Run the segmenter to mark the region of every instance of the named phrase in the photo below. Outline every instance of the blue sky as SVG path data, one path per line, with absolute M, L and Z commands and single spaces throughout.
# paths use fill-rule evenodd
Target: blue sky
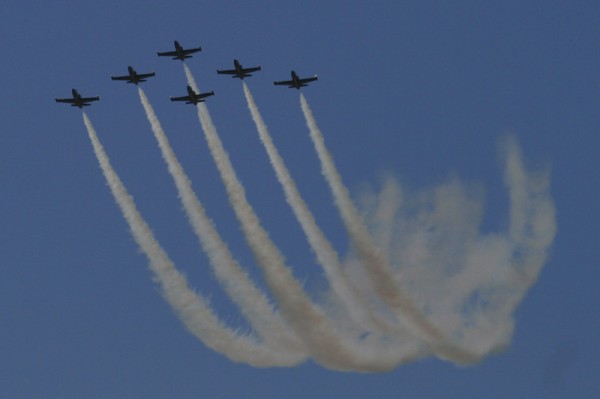
M 2 99 L 0 147 L 2 276 L 0 286 L 0 396 L 15 398 L 145 398 L 380 397 L 590 398 L 600 395 L 598 266 L 600 262 L 597 161 L 600 96 L 599 5 L 591 1 L 444 2 L 440 1 L 322 2 L 139 2 L 8 1 L 0 5 Z M 239 81 L 215 74 L 237 58 L 246 66 L 261 65 L 263 70 L 247 81 L 277 146 L 318 222 L 341 255 L 347 254 L 349 243 L 310 141 L 296 91 L 272 86 L 272 80 L 287 79 L 292 68 L 302 75 L 319 74 L 319 81 L 303 89 L 345 182 L 356 200 L 367 190 L 379 191 L 384 176 L 393 175 L 408 192 L 420 192 L 457 176 L 467 185 L 485 188 L 483 232 L 503 232 L 508 227 L 508 200 L 497 141 L 509 132 L 519 139 L 528 169 L 551 167 L 551 194 L 556 206 L 558 232 L 542 274 L 515 312 L 516 327 L 510 347 L 466 368 L 431 357 L 377 375 L 330 371 L 311 361 L 292 368 L 258 369 L 234 363 L 203 345 L 185 329 L 163 298 L 106 185 L 95 158 L 78 109 L 54 103 L 53 97 L 67 97 L 74 86 L 83 94 L 102 98 L 87 111 L 115 167 L 159 240 L 195 289 L 208 297 L 224 321 L 245 329 L 246 323 L 221 290 L 186 221 L 134 87 L 109 80 L 131 65 L 140 72 L 155 71 L 157 75 L 143 86 L 196 191 L 238 260 L 265 286 L 239 228 L 207 148 L 193 107 L 170 102 L 168 96 L 184 95 L 186 82 L 180 62 L 156 57 L 156 51 L 170 50 L 175 38 L 185 46 L 203 46 L 203 51 L 187 62 L 202 88 L 216 93 L 206 104 L 253 206 L 302 284 L 315 297 L 327 283 L 288 207 L 256 133 Z

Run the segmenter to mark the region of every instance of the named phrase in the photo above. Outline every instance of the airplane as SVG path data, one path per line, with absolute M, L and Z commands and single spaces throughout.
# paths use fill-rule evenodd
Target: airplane
M 76 89 L 72 89 L 72 94 L 73 98 L 55 98 L 55 101 L 61 103 L 68 103 L 72 106 L 76 106 L 81 109 L 85 106 L 90 106 L 89 102 L 98 101 L 101 99 L 98 96 L 94 97 L 84 98 L 78 93 Z
M 114 80 L 126 81 L 128 83 L 132 83 L 136 85 L 142 82 L 145 82 L 147 78 L 155 76 L 154 72 L 149 73 L 139 74 L 130 66 L 128 66 L 128 71 L 129 75 L 121 76 L 111 76 L 111 79 Z
M 201 51 L 201 47 L 185 49 L 180 45 L 178 41 L 174 41 L 175 51 L 161 52 L 157 52 L 158 56 L 171 56 L 173 60 L 179 59 L 179 60 L 183 61 L 187 58 L 192 58 L 190 54 Z
M 186 104 L 192 104 L 196 105 L 201 102 L 204 102 L 206 97 L 214 95 L 214 91 L 209 92 L 205 93 L 196 93 L 188 84 L 187 89 L 189 95 L 181 97 L 170 97 L 171 101 L 186 101 Z
M 262 70 L 260 66 L 249 68 L 243 68 L 237 59 L 234 59 L 234 68 L 236 69 L 230 70 L 217 70 L 217 74 L 224 74 L 233 75 L 232 78 L 237 78 L 244 79 L 244 77 L 250 77 L 252 72 L 258 71 Z
M 292 70 L 291 73 L 292 80 L 288 81 L 276 81 L 275 80 L 274 85 L 285 85 L 289 87 L 287 88 L 295 88 L 299 90 L 302 86 L 303 87 L 307 86 L 307 83 L 318 80 L 318 78 L 316 75 L 312 77 L 303 79 L 299 78 L 295 71 Z

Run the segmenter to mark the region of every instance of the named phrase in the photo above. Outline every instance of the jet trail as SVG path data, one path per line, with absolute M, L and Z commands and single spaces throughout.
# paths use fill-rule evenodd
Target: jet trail
M 223 285 L 230 297 L 240 308 L 245 316 L 252 326 L 265 340 L 267 344 L 278 351 L 289 352 L 285 357 L 292 358 L 295 351 L 299 363 L 307 356 L 301 350 L 299 341 L 291 335 L 291 331 L 275 311 L 265 296 L 253 283 L 249 276 L 236 261 L 216 230 L 213 223 L 206 214 L 205 210 L 193 190 L 189 179 L 178 160 L 160 123 L 144 91 L 138 86 L 138 93 L 155 137 L 159 145 L 163 158 L 174 181 L 180 198 L 190 223 L 200 242 L 202 248 L 209 258 L 212 267 L 219 281 Z
M 278 355 L 273 357 L 272 351 L 257 342 L 252 336 L 236 334 L 230 329 L 223 325 L 204 299 L 193 292 L 188 286 L 185 277 L 179 272 L 155 238 L 151 230 L 138 211 L 132 197 L 128 193 L 125 187 L 111 165 L 108 157 L 85 111 L 83 117 L 93 148 L 103 173 L 114 197 L 129 227 L 133 237 L 150 261 L 150 267 L 156 276 L 162 287 L 163 295 L 188 329 L 209 347 L 225 355 L 235 362 L 244 362 L 257 367 L 282 366 L 291 366 L 298 363 L 297 357 L 292 356 L 287 362 Z
M 480 353 L 486 353 L 503 348 L 508 344 L 514 328 L 513 312 L 531 286 L 537 279 L 542 268 L 548 257 L 548 251 L 554 239 L 557 230 L 554 204 L 549 193 L 549 175 L 548 171 L 534 173 L 524 169 L 522 153 L 514 136 L 508 136 L 501 144 L 505 165 L 505 183 L 509 191 L 510 203 L 509 225 L 506 240 L 508 244 L 508 266 L 495 272 L 493 283 L 482 289 L 485 298 L 489 305 L 474 318 L 475 331 L 480 331 L 481 336 L 474 340 Z
M 202 103 L 197 106 L 199 119 L 212 156 L 220 173 L 232 206 L 241 225 L 245 237 L 259 265 L 263 270 L 268 285 L 280 306 L 282 313 L 299 337 L 305 344 L 315 360 L 327 367 L 339 370 L 370 371 L 381 371 L 393 369 L 399 362 L 397 351 L 392 350 L 366 353 L 358 350 L 346 339 L 339 335 L 323 311 L 310 301 L 300 285 L 284 262 L 283 257 L 264 229 L 246 198 L 244 189 L 237 177 L 204 103 Z M 184 68 L 188 82 L 194 90 L 198 88 L 189 68 L 184 63 Z
M 396 334 L 401 332 L 398 327 L 382 321 L 377 318 L 367 304 L 367 300 L 362 293 L 356 287 L 352 285 L 342 268 L 338 255 L 331 244 L 317 224 L 312 213 L 298 191 L 297 187 L 275 145 L 250 91 L 247 85 L 243 81 L 243 88 L 250 112 L 257 128 L 260 139 L 266 150 L 279 182 L 284 190 L 286 200 L 293 211 L 305 234 L 319 262 L 325 270 L 328 280 L 337 296 L 341 299 L 346 311 L 354 321 L 367 330 L 374 329 L 381 331 L 387 334 Z
M 549 172 L 535 175 L 527 172 L 523 166 L 522 155 L 515 138 L 511 136 L 502 143 L 505 159 L 505 183 L 509 189 L 510 201 L 509 239 L 513 245 L 513 258 L 516 265 L 513 269 L 513 284 L 519 288 L 520 295 L 515 296 L 512 302 L 508 303 L 506 313 L 510 314 L 522 299 L 526 292 L 537 279 L 542 268 L 548 257 L 548 250 L 554 240 L 557 230 L 554 204 L 549 194 Z
M 522 155 L 514 137 L 510 137 L 503 143 L 506 160 L 505 175 L 505 182 L 509 189 L 511 206 L 510 217 L 510 226 L 509 237 L 516 246 L 516 252 L 520 254 L 519 265 L 523 270 L 527 288 L 535 281 L 547 257 L 547 250 L 553 240 L 556 233 L 555 211 L 553 202 L 548 194 L 549 183 L 547 174 L 532 176 L 527 174 L 522 164 Z
M 403 293 L 387 260 L 374 243 L 350 197 L 347 188 L 343 185 L 341 177 L 335 166 L 333 159 L 324 143 L 323 135 L 317 125 L 313 115 L 303 94 L 299 94 L 302 109 L 310 134 L 321 164 L 322 172 L 331 189 L 334 199 L 352 242 L 375 287 L 377 293 L 384 303 L 389 306 L 400 319 L 407 323 L 416 336 L 422 337 L 437 355 L 459 363 L 474 363 L 479 357 L 447 342 L 443 334 L 431 323 L 424 316 L 407 296 Z
M 189 221 L 220 283 L 253 327 L 253 333 L 241 334 L 223 323 L 213 311 L 205 298 L 194 292 L 157 241 L 111 164 L 86 113 L 83 119 L 103 174 L 136 242 L 149 260 L 149 266 L 162 288 L 162 294 L 187 328 L 207 346 L 232 360 L 258 367 L 293 366 L 311 357 L 325 367 L 347 371 L 374 372 L 391 370 L 401 364 L 432 354 L 457 363 L 473 363 L 485 355 L 504 348 L 509 342 L 514 329 L 513 311 L 538 277 L 556 233 L 555 208 L 549 193 L 549 172 L 535 173 L 525 169 L 519 146 L 513 136 L 504 141 L 504 177 L 510 199 L 510 217 L 508 230 L 502 234 L 481 234 L 480 227 L 483 208 L 479 197 L 456 179 L 407 201 L 418 206 L 400 210 L 400 190 L 391 180 L 378 197 L 367 196 L 369 206 L 365 218 L 376 232 L 373 237 L 351 199 L 304 96 L 300 96 L 301 107 L 325 177 L 355 252 L 343 268 L 338 255 L 317 224 L 277 150 L 247 84 L 243 83 L 244 93 L 254 122 L 286 199 L 324 270 L 337 300 L 347 310 L 343 317 L 337 317 L 337 307 L 328 314 L 306 294 L 263 227 L 248 201 L 205 105 L 197 105 L 198 115 L 208 146 L 243 232 L 279 308 L 279 313 L 235 260 L 193 191 L 190 181 L 178 160 L 145 93 L 139 87 L 138 94 Z M 398 326 L 387 322 L 372 302 L 379 299 L 397 318 Z M 183 64 L 190 86 L 199 91 L 190 70 Z M 369 281 L 364 286 L 356 277 L 366 275 Z

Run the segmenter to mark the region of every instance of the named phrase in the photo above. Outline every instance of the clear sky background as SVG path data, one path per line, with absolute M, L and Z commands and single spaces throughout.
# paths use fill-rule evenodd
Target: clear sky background
M 0 398 L 366 398 L 524 398 L 600 398 L 599 235 L 600 227 L 598 162 L 600 115 L 600 4 L 596 1 L 377 1 L 222 1 L 4 1 L 0 5 L 1 83 L 0 200 Z M 321 272 L 281 193 L 251 120 L 239 81 L 215 74 L 216 69 L 230 68 L 235 57 L 248 66 L 261 65 L 263 70 L 247 81 L 276 143 L 315 216 L 341 254 L 348 252 L 348 240 L 320 171 L 295 91 L 273 86 L 272 81 L 288 79 L 292 67 L 302 76 L 318 74 L 320 79 L 304 91 L 344 180 L 356 199 L 368 187 L 377 191 L 384 175 L 393 174 L 407 189 L 417 191 L 442 183 L 452 176 L 485 188 L 484 230 L 501 231 L 507 227 L 508 198 L 498 157 L 498 139 L 509 132 L 519 138 L 528 167 L 552 166 L 551 190 L 557 209 L 558 232 L 548 263 L 516 312 L 516 329 L 511 346 L 473 366 L 462 367 L 431 357 L 379 375 L 333 372 L 311 362 L 289 369 L 258 369 L 234 363 L 195 340 L 165 303 L 115 204 L 97 164 L 78 109 L 54 103 L 53 97 L 68 97 L 73 86 L 86 96 L 100 95 L 101 101 L 86 109 L 112 161 L 156 235 L 195 289 L 209 297 L 223 320 L 245 329 L 244 321 L 220 289 L 186 221 L 134 87 L 110 80 L 109 76 L 124 74 L 129 64 L 141 72 L 155 71 L 157 75 L 143 86 L 197 192 L 227 243 L 255 278 L 261 279 L 231 210 L 192 106 L 169 102 L 169 96 L 185 95 L 185 76 L 180 62 L 156 57 L 156 51 L 170 51 L 176 38 L 186 47 L 202 46 L 203 51 L 187 62 L 202 89 L 217 93 L 206 103 L 253 205 L 304 286 L 313 293 L 325 284 Z

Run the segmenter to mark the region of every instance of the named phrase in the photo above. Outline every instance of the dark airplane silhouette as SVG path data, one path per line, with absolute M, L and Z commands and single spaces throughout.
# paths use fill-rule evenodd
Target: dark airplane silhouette
M 121 76 L 111 76 L 111 80 L 124 81 L 137 85 L 142 82 L 145 82 L 147 78 L 155 76 L 154 72 L 149 73 L 139 74 L 130 66 L 128 66 L 128 71 L 129 75 Z
M 179 60 L 183 61 L 187 58 L 191 58 L 192 56 L 188 54 L 190 54 L 201 51 L 201 47 L 193 48 L 189 49 L 185 49 L 180 45 L 178 41 L 174 41 L 175 51 L 161 52 L 157 52 L 158 56 L 171 56 L 173 60 L 179 59 Z
M 55 101 L 61 103 L 67 103 L 72 105 L 70 106 L 76 106 L 81 109 L 85 106 L 90 106 L 89 102 L 98 101 L 101 99 L 98 96 L 94 97 L 84 98 L 78 93 L 76 89 L 72 89 L 72 98 L 55 98 Z
M 318 80 L 318 78 L 316 75 L 312 77 L 308 78 L 302 78 L 304 79 L 299 78 L 295 71 L 292 70 L 291 73 L 292 80 L 286 81 L 276 81 L 275 80 L 274 85 L 284 85 L 289 87 L 287 88 L 293 88 L 300 89 L 301 87 L 305 87 L 310 82 Z
M 217 74 L 224 74 L 233 75 L 232 78 L 237 78 L 244 79 L 244 77 L 250 77 L 252 72 L 260 71 L 261 67 L 260 66 L 248 68 L 243 68 L 237 59 L 234 59 L 234 69 L 230 70 L 217 70 Z
M 189 95 L 180 97 L 170 97 L 171 101 L 184 101 L 188 104 L 192 104 L 196 105 L 201 102 L 204 102 L 204 98 L 214 95 L 214 91 L 209 92 L 205 93 L 196 93 L 188 84 L 187 89 Z

